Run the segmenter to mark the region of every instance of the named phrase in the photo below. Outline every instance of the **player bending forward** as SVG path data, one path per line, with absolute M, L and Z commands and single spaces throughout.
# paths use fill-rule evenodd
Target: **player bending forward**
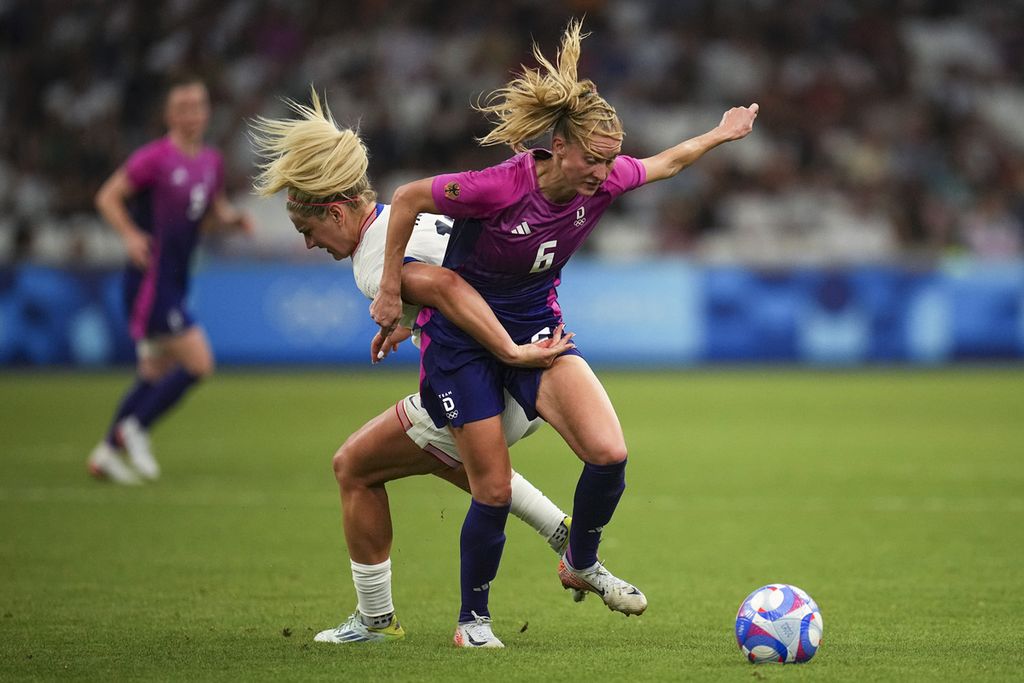
M 731 108 L 714 129 L 643 160 L 620 154 L 624 129 L 613 107 L 599 95 L 593 82 L 577 77 L 582 36 L 580 21 L 571 21 L 554 64 L 534 46 L 538 69 L 528 69 L 486 98 L 480 109 L 493 118 L 493 126 L 481 143 L 509 145 L 517 154 L 497 166 L 415 180 L 395 190 L 388 231 L 382 280 L 370 312 L 386 339 L 402 316 L 402 260 L 419 212 L 440 212 L 458 219 L 444 265 L 457 271 L 483 296 L 517 343 L 545 335 L 564 321 L 557 293 L 563 268 L 615 199 L 640 186 L 676 175 L 717 145 L 748 135 L 759 106 Z M 643 613 L 648 600 L 636 586 L 613 575 L 596 556 L 602 531 L 610 523 L 626 485 L 627 450 L 623 432 L 610 398 L 578 349 L 568 349 L 546 369 L 524 369 L 504 366 L 465 334 L 442 310 L 424 309 L 418 321 L 422 331 L 420 396 L 435 425 L 450 427 L 469 474 L 473 500 L 462 529 L 460 586 L 462 598 L 453 641 L 459 646 L 504 647 L 492 630 L 488 601 L 490 586 L 499 568 L 511 495 L 508 483 L 509 457 L 499 424 L 504 392 L 512 393 L 530 417 L 543 416 L 584 464 L 575 491 L 569 546 L 557 569 L 563 586 L 599 593 L 607 606 L 628 615 Z M 525 143 L 550 134 L 550 149 L 528 149 Z
M 449 431 L 436 428 L 414 392 L 364 425 L 346 440 L 332 460 L 340 492 L 345 536 L 357 599 L 356 611 L 337 627 L 320 632 L 314 640 L 335 643 L 384 641 L 404 638 L 404 631 L 396 617 L 392 598 L 390 553 L 393 535 L 386 482 L 414 475 L 433 474 L 469 492 L 468 479 Z M 266 160 L 253 186 L 260 195 L 269 196 L 286 189 L 288 215 L 309 249 L 322 248 L 338 260 L 351 257 L 356 284 L 370 300 L 376 293 L 382 270 L 385 239 L 390 207 L 378 202 L 367 176 L 368 157 L 365 147 L 354 130 L 340 128 L 313 90 L 311 106 L 288 102 L 300 117 L 281 120 L 257 118 L 250 127 L 255 148 Z M 546 367 L 561 353 L 574 345 L 558 330 L 552 339 L 540 344 L 515 345 L 480 296 L 455 273 L 439 267 L 446 249 L 452 222 L 447 217 L 425 214 L 419 217 L 407 251 L 402 276 L 407 326 L 384 347 L 379 334 L 370 349 L 374 360 L 384 357 L 410 332 L 407 322 L 414 319 L 420 305 L 430 305 L 444 312 L 506 363 L 527 367 Z M 533 527 L 558 555 L 565 551 L 570 525 L 569 517 L 520 474 L 512 473 L 511 513 Z M 528 420 L 516 401 L 508 399 L 501 420 L 505 439 L 510 446 L 539 427 L 541 420 Z

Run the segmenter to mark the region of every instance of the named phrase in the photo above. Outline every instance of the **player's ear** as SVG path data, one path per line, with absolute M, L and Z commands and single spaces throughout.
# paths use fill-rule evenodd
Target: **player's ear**
M 564 157 L 566 152 L 566 142 L 561 134 L 554 134 L 552 138 L 552 152 L 555 156 Z
M 339 225 L 343 222 L 342 206 L 336 204 L 328 207 L 328 218 L 332 220 Z

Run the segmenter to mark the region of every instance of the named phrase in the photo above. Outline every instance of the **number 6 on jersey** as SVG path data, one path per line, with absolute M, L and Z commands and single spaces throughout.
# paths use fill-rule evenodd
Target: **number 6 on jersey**
M 554 250 L 557 245 L 557 240 L 552 240 L 541 243 L 538 250 L 536 259 L 529 273 L 538 273 L 551 268 L 555 258 Z

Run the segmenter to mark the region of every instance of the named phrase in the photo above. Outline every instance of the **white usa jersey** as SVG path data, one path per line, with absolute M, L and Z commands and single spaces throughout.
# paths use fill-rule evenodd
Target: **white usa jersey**
M 382 274 L 390 206 L 381 204 L 382 208 L 374 220 L 367 225 L 352 256 L 353 275 L 357 286 L 366 297 L 372 300 L 377 294 Z M 417 218 L 404 256 L 433 265 L 442 265 L 454 220 L 444 216 L 422 213 Z M 420 307 L 404 304 L 401 325 L 411 328 Z

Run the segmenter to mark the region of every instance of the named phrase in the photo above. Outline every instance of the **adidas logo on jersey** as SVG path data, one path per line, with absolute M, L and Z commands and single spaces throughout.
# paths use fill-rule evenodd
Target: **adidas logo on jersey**
M 528 235 L 532 233 L 532 230 L 526 221 L 523 222 L 513 228 L 511 231 L 513 234 L 524 235 Z

